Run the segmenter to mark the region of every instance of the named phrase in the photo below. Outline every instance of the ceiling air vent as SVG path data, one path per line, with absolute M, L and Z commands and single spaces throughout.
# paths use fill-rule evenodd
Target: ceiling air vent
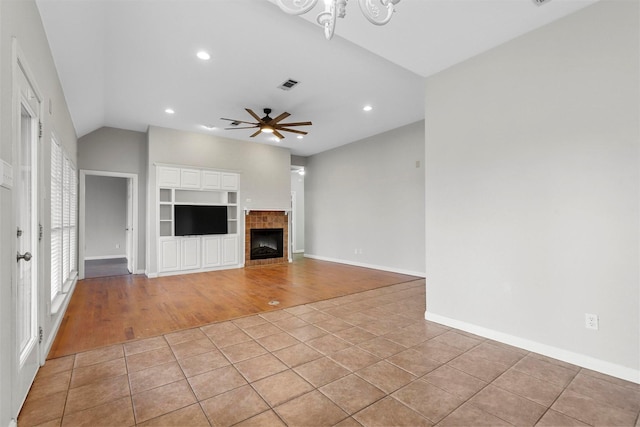
M 540 6 L 549 2 L 551 0 L 532 0 L 535 5 Z
M 288 80 L 284 82 L 279 86 L 277 87 L 283 90 L 290 90 L 296 86 L 299 82 L 295 80 L 291 79 L 288 79 Z

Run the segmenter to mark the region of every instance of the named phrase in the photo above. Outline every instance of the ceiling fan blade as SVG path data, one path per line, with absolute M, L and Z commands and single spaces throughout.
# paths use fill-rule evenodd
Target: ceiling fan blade
M 246 129 L 250 129 L 259 128 L 258 124 L 253 126 L 241 127 L 224 128 L 225 130 L 229 130 Z
M 271 120 L 270 125 L 273 125 L 286 118 L 290 116 L 290 113 L 286 112 L 283 112 L 283 113 L 279 115 L 275 118 Z
M 285 137 L 280 133 L 276 130 L 274 130 L 273 135 L 280 139 L 284 139 Z
M 305 126 L 312 125 L 312 122 L 308 121 L 307 122 L 303 122 L 285 123 L 281 123 L 276 126 Z
M 250 135 L 250 137 L 254 137 L 260 134 L 261 133 L 261 129 L 257 129 L 259 130 L 254 133 L 255 134 Z
M 249 108 L 245 108 L 246 111 L 255 119 L 260 123 L 265 124 L 265 122 L 254 112 L 250 109 Z
M 233 122 L 244 123 L 246 124 L 257 125 L 256 123 L 244 121 L 240 120 L 224 118 L 220 118 L 221 120 L 225 120 Z
M 281 128 L 279 126 L 278 130 L 283 131 L 299 134 L 303 135 L 307 135 L 309 133 L 307 132 L 293 129 Z

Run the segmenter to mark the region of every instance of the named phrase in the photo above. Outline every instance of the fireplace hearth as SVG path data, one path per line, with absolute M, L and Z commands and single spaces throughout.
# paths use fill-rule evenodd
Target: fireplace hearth
M 284 238 L 284 230 L 281 228 L 255 228 L 250 230 L 250 259 L 254 260 L 276 258 L 280 258 L 284 256 L 283 244 Z

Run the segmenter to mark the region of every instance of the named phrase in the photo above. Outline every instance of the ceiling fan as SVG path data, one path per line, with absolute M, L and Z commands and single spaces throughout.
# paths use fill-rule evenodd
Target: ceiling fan
M 280 131 L 290 132 L 302 135 L 306 135 L 308 132 L 288 128 L 290 127 L 312 125 L 311 121 L 303 122 L 279 123 L 291 114 L 285 111 L 273 119 L 268 115 L 273 111 L 269 108 L 264 108 L 264 112 L 265 116 L 261 118 L 253 111 L 248 108 L 244 109 L 258 122 L 250 122 L 225 118 L 220 119 L 230 121 L 234 124 L 246 124 L 251 126 L 225 128 L 225 130 L 246 129 L 259 129 L 250 137 L 254 137 L 262 132 L 267 133 L 271 133 L 280 139 L 284 138 Z

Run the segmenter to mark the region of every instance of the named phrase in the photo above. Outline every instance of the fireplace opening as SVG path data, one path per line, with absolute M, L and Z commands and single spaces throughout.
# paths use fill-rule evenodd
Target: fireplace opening
M 250 260 L 276 258 L 280 258 L 284 256 L 283 247 L 283 228 L 277 229 L 251 229 L 250 240 L 250 248 L 251 246 L 250 256 Z

